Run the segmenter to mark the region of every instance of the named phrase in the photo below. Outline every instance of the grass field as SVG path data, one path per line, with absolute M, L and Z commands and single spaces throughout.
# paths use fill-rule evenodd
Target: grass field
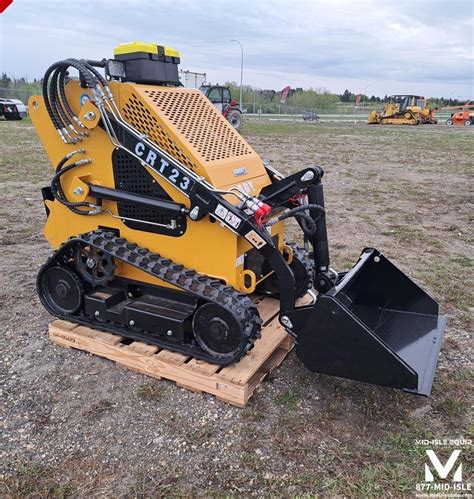
M 472 376 L 473 252 L 472 224 L 474 131 L 461 126 L 373 127 L 361 124 L 248 121 L 242 133 L 262 157 L 286 174 L 313 163 L 323 166 L 332 266 L 342 270 L 354 264 L 365 245 L 378 248 L 440 303 L 441 311 L 448 316 L 448 325 L 431 398 L 423 398 L 380 387 L 309 373 L 292 353 L 260 389 L 244 410 L 231 407 L 208 396 L 185 391 L 166 381 L 152 380 L 85 353 L 53 347 L 46 339 L 46 328 L 51 319 L 36 297 L 34 280 L 38 267 L 51 252 L 41 233 L 45 218 L 39 189 L 51 178 L 51 168 L 29 120 L 18 123 L 0 121 L 0 253 L 2 345 L 1 378 L 3 401 L 0 493 L 13 496 L 71 496 L 232 495 L 249 496 L 322 494 L 361 497 L 416 495 L 416 484 L 422 482 L 427 446 L 415 443 L 418 439 L 472 438 Z M 472 451 L 463 447 L 464 480 L 468 479 Z M 454 448 L 448 447 L 438 452 L 444 463 Z M 294 226 L 289 233 L 297 238 Z

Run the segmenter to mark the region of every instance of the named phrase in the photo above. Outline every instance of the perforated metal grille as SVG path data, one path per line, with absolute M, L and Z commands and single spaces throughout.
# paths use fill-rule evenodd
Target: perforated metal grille
M 158 114 L 165 116 L 198 152 L 205 161 L 212 161 L 248 155 L 253 153 L 241 136 L 227 123 L 226 123 L 204 95 L 200 92 L 184 91 L 180 89 L 170 90 L 157 90 L 145 90 L 146 94 L 150 97 L 156 106 Z
M 115 150 L 112 159 L 115 184 L 118 189 L 157 198 L 166 199 L 171 199 L 166 192 L 140 164 L 138 160 L 126 152 L 121 150 Z M 118 203 L 118 216 L 166 225 L 170 224 L 173 217 L 167 213 L 162 212 L 158 210 L 124 203 Z M 134 229 L 143 230 L 159 233 L 172 233 L 177 231 L 159 227 L 155 225 L 130 221 L 124 221 L 126 225 Z
M 183 164 L 191 168 L 196 168 L 194 164 L 181 149 L 168 135 L 159 124 L 157 120 L 152 114 L 138 98 L 134 93 L 131 98 L 125 105 L 123 110 L 126 120 L 135 128 L 140 132 L 149 136 L 151 140 Z

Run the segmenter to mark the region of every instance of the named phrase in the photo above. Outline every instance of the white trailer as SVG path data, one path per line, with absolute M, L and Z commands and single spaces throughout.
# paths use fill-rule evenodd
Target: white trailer
M 201 73 L 184 70 L 179 70 L 179 79 L 183 86 L 187 88 L 195 88 L 199 89 L 201 86 L 207 82 L 207 77 L 206 73 Z

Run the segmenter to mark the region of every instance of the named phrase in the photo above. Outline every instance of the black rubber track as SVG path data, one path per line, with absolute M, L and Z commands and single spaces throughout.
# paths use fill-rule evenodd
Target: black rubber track
M 260 337 L 261 321 L 257 308 L 248 296 L 217 280 L 196 272 L 148 250 L 126 240 L 107 230 L 96 230 L 70 239 L 55 252 L 41 269 L 36 283 L 40 283 L 42 274 L 49 268 L 56 265 L 67 265 L 75 251 L 84 246 L 93 246 L 116 259 L 121 260 L 188 293 L 197 297 L 204 303 L 214 303 L 231 312 L 240 324 L 243 332 L 241 347 L 231 355 L 211 355 L 194 343 L 178 343 L 146 334 L 146 331 L 140 332 L 133 331 L 119 324 L 99 322 L 92 317 L 74 314 L 58 315 L 61 319 L 69 320 L 102 330 L 116 333 L 125 337 L 142 340 L 170 350 L 185 354 L 217 364 L 226 365 L 236 362 L 252 348 L 255 340 Z M 38 293 L 42 301 L 41 288 L 37 284 Z

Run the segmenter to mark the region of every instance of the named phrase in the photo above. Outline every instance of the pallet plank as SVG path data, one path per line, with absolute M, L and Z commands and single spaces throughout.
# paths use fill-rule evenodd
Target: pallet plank
M 120 343 L 123 339 L 119 336 L 114 334 L 96 330 L 87 326 L 79 326 L 74 329 L 71 332 L 93 339 L 99 338 L 102 343 L 110 345 L 116 345 Z
M 266 326 L 266 334 L 262 334 L 262 336 L 255 344 L 254 348 L 243 358 L 237 363 L 224 368 L 218 375 L 224 379 L 237 383 L 244 384 L 249 381 L 258 370 L 263 363 L 278 347 L 283 340 L 287 337 L 287 333 L 279 323 L 277 317 Z
M 198 359 L 193 359 L 186 364 L 186 368 L 199 372 L 203 374 L 212 374 L 218 371 L 222 366 L 215 364 L 211 364 L 205 361 Z
M 59 331 L 64 331 L 62 332 L 73 330 L 73 329 L 78 327 L 78 324 L 70 322 L 65 320 L 58 319 L 54 321 L 54 328 L 55 328 Z
M 150 345 L 145 343 L 141 341 L 134 341 L 134 342 L 127 346 L 126 347 L 127 349 L 135 352 L 142 355 L 147 355 L 147 356 L 155 354 L 159 349 L 159 347 L 155 345 Z
M 287 335 L 286 338 L 283 339 L 279 346 L 279 348 L 286 350 L 288 352 L 294 347 L 295 341 L 293 337 L 289 335 Z
M 313 303 L 314 299 L 312 295 L 308 293 L 304 296 L 300 298 L 296 301 L 296 305 L 299 306 L 303 306 L 308 305 Z
M 140 373 L 159 379 L 163 378 L 173 381 L 179 386 L 198 393 L 206 392 L 227 403 L 243 408 L 261 381 L 281 363 L 293 346 L 293 340 L 279 323 L 277 315 L 279 304 L 274 298 L 262 297 L 257 304 L 265 325 L 262 329 L 262 337 L 256 341 L 254 348 L 239 363 L 224 367 L 209 363 L 138 341 L 126 344 L 120 336 L 61 320 L 54 321 L 49 328 L 49 336 L 52 342 L 63 347 L 80 349 L 113 361 L 119 365 Z
M 176 352 L 172 352 L 167 350 L 162 350 L 155 356 L 161 360 L 166 362 L 172 365 L 179 366 L 186 362 L 190 357 Z
M 272 356 L 268 358 L 258 371 L 267 373 L 267 375 L 273 372 L 282 362 L 285 359 L 289 352 L 288 350 L 279 347 L 274 351 Z
M 269 321 L 275 317 L 279 310 L 279 301 L 273 298 L 268 297 L 264 297 L 257 305 L 260 316 L 264 325 L 266 325 Z

